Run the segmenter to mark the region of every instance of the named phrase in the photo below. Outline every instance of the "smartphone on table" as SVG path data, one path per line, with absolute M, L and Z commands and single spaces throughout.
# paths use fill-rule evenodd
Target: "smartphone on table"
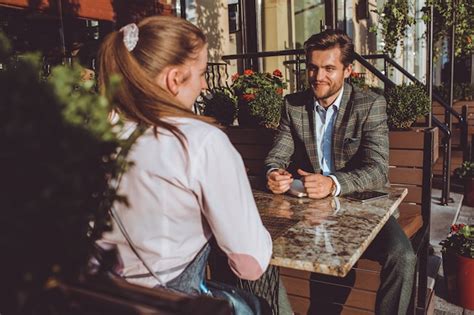
M 350 200 L 362 202 L 367 202 L 384 198 L 388 196 L 388 193 L 384 192 L 370 190 L 368 191 L 359 192 L 355 192 L 345 195 L 342 196 Z

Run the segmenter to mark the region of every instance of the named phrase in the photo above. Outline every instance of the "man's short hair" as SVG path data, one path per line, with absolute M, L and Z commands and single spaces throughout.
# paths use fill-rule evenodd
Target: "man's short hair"
M 337 30 L 329 29 L 320 33 L 312 35 L 304 44 L 305 53 L 307 62 L 310 60 L 311 54 L 314 50 L 324 50 L 331 49 L 336 47 L 340 48 L 341 54 L 341 61 L 345 67 L 349 66 L 353 62 L 354 58 L 354 45 L 350 37 L 342 30 Z

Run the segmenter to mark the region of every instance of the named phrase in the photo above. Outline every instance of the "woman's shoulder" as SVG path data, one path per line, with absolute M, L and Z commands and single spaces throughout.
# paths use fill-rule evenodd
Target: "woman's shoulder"
M 209 137 L 221 139 L 226 139 L 227 137 L 224 132 L 214 125 L 211 124 L 198 119 L 188 118 L 175 118 L 178 127 L 183 133 L 189 141 L 196 141 L 201 144 Z

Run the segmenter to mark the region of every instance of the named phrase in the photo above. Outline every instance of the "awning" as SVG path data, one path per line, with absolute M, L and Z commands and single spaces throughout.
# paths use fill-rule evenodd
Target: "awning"
M 114 10 L 112 4 L 112 0 L 82 0 L 66 1 L 62 0 L 61 4 L 64 15 L 72 15 L 77 17 L 98 20 L 104 20 L 113 21 L 115 16 Z M 58 14 L 58 0 L 39 0 L 35 1 L 27 0 L 0 0 L 0 6 L 4 6 L 21 9 L 28 9 L 36 11 L 40 11 L 56 15 Z

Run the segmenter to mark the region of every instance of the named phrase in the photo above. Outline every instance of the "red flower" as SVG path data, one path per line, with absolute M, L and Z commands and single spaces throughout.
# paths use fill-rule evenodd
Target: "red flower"
M 350 75 L 352 78 L 356 78 L 359 77 L 359 73 L 355 72 L 357 71 L 352 71 Z
M 255 94 L 243 94 L 242 97 L 245 101 L 250 102 L 254 100 L 255 98 Z
M 277 94 L 282 95 L 283 93 L 283 89 L 281 88 L 277 88 L 276 91 Z
M 279 69 L 275 69 L 273 72 L 273 75 L 278 77 L 282 77 L 282 74 L 280 70 Z
M 232 81 L 236 81 L 239 77 L 239 74 L 237 73 L 236 73 L 231 76 Z
M 244 71 L 244 75 L 249 76 L 253 74 L 254 74 L 253 70 L 249 69 L 247 69 Z

